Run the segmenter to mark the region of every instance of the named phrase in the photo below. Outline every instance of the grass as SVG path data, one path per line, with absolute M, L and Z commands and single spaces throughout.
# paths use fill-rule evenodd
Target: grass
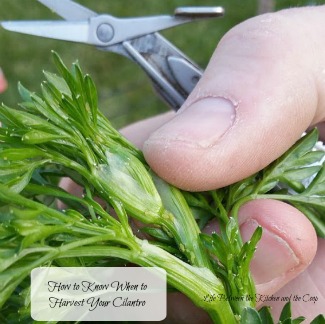
M 100 107 L 112 121 L 117 128 L 136 120 L 162 112 L 168 109 L 158 98 L 155 94 L 148 79 L 138 66 L 121 56 L 112 53 L 100 51 L 91 46 L 41 38 L 13 33 L 0 29 L 0 64 L 9 82 L 9 88 L 5 93 L 0 95 L 0 101 L 4 102 L 9 105 L 16 105 L 18 97 L 16 87 L 17 82 L 20 81 L 28 88 L 35 91 L 39 89 L 39 84 L 43 77 L 40 71 L 40 67 L 51 70 L 50 53 L 52 49 L 59 53 L 65 63 L 74 62 L 77 58 L 87 72 L 91 74 L 99 90 L 99 97 Z M 225 7 L 226 14 L 224 18 L 192 23 L 163 32 L 163 35 L 204 68 L 222 35 L 233 26 L 246 19 L 255 16 L 257 11 L 257 1 L 251 0 L 203 0 L 199 5 L 213 6 L 218 5 Z M 168 0 L 164 1 L 156 0 L 121 0 L 117 1 L 99 0 L 95 1 L 79 0 L 78 2 L 85 5 L 98 12 L 110 14 L 121 17 L 168 14 L 172 14 L 175 7 L 182 6 L 198 5 L 196 0 Z M 55 15 L 35 0 L 1 0 L 0 20 L 19 20 L 60 19 Z M 304 4 L 308 1 L 276 0 L 277 9 Z M 319 4 L 325 3 L 324 0 L 312 2 Z

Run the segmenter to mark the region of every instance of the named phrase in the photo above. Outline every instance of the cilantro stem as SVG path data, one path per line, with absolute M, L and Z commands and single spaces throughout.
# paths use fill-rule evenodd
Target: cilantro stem
M 165 210 L 162 215 L 158 220 L 158 223 L 165 228 L 167 228 L 167 231 L 172 234 L 179 247 L 180 251 L 186 255 L 190 263 L 198 267 L 204 267 L 213 271 L 213 268 L 207 253 L 204 248 L 200 239 L 200 231 L 197 223 L 183 195 L 180 190 L 168 184 L 153 174 L 153 179 L 163 202 Z
M 57 257 L 74 257 L 87 256 L 110 257 L 122 258 L 136 264 L 147 267 L 157 266 L 166 270 L 168 282 L 177 289 L 189 297 L 197 306 L 202 308 L 207 311 L 214 322 L 220 324 L 237 323 L 228 301 L 224 300 L 219 300 L 217 296 L 225 296 L 225 292 L 223 286 L 210 270 L 203 268 L 199 268 L 191 266 L 161 249 L 145 241 L 137 240 L 141 248 L 141 252 L 124 249 L 119 247 L 109 246 L 87 246 L 77 247 L 73 249 L 65 249 L 60 252 Z M 205 301 L 203 297 L 207 295 L 212 296 L 216 296 L 216 299 L 209 302 Z

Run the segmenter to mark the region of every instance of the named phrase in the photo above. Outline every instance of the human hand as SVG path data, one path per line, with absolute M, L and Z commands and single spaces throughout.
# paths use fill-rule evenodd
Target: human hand
M 325 301 L 323 295 L 325 287 L 323 278 L 324 272 L 325 240 L 319 239 L 317 248 L 317 238 L 313 226 L 306 217 L 293 207 L 282 202 L 270 200 L 256 200 L 243 205 L 239 212 L 239 222 L 242 236 L 244 241 L 249 240 L 258 225 L 263 226 L 263 235 L 251 265 L 251 271 L 256 285 L 258 306 L 271 305 L 273 315 L 278 318 L 285 302 L 261 302 L 267 299 L 288 297 L 296 295 L 304 300 L 292 302 L 293 317 L 305 316 L 308 322 L 323 311 Z M 171 293 L 168 298 L 168 315 L 166 323 L 210 323 L 208 316 L 200 309 L 195 307 L 189 299 L 179 293 Z M 153 131 L 173 117 L 174 113 L 169 113 L 139 122 L 121 130 L 123 134 L 139 147 L 142 148 L 144 142 Z M 205 227 L 204 232 L 211 233 L 219 228 L 216 222 L 212 221 Z M 310 297 L 318 297 L 318 302 L 309 301 Z
M 6 90 L 7 86 L 7 82 L 1 69 L 0 67 L 0 93 L 1 93 Z
M 143 149 L 148 162 L 156 173 L 169 182 L 185 190 L 202 191 L 225 186 L 242 179 L 265 167 L 288 149 L 308 127 L 318 125 L 324 139 L 325 102 L 325 6 L 288 10 L 256 17 L 239 25 L 226 34 L 219 44 L 204 75 L 178 114 L 170 113 L 135 124 L 123 130 L 125 135 Z M 301 301 L 292 303 L 294 316 L 304 315 L 310 320 L 325 308 L 324 259 L 325 247 L 324 240 L 319 240 L 317 256 L 314 260 L 317 247 L 317 239 L 311 224 L 299 211 L 284 203 L 270 200 L 251 202 L 243 206 L 239 215 L 243 239 L 248 239 L 258 223 L 265 229 L 252 265 L 252 272 L 259 294 L 284 297 L 296 294 L 301 297 L 307 294 L 319 297 L 316 303 Z M 169 299 L 169 321 L 192 323 L 204 322 L 199 311 L 189 306 L 187 301 L 178 295 Z M 277 316 L 283 303 L 271 303 Z M 207 231 L 215 230 L 215 226 L 210 224 Z

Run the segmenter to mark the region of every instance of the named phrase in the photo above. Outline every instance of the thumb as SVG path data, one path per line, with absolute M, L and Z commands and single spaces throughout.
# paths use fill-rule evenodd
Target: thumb
M 325 88 L 325 43 L 321 40 L 325 39 L 325 6 L 286 10 L 253 18 L 239 25 L 226 34 L 219 44 L 204 75 L 184 105 L 174 117 L 151 135 L 144 145 L 145 157 L 156 173 L 169 182 L 185 190 L 200 191 L 213 189 L 227 185 L 246 177 L 263 168 L 287 150 L 301 135 L 306 128 L 325 119 Z

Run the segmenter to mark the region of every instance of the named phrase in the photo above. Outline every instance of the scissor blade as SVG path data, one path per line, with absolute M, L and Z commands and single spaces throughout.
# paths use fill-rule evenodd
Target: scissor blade
M 91 17 L 97 16 L 97 13 L 73 1 L 69 0 L 37 0 L 41 3 L 46 6 L 53 11 L 66 20 L 86 20 Z
M 87 21 L 24 21 L 8 21 L 6 22 L 1 22 L 2 27 L 8 30 L 20 33 L 38 36 L 43 37 L 82 43 L 93 44 L 89 40 L 89 25 Z

